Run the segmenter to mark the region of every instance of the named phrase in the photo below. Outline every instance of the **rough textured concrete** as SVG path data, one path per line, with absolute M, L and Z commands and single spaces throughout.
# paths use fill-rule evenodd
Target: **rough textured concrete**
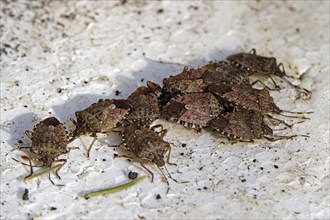
M 1 205 L 1 219 L 108 218 L 152 219 L 159 218 L 213 218 L 324 219 L 329 218 L 329 29 L 329 1 L 313 1 L 299 2 L 281 1 L 267 2 L 237 1 L 199 2 L 193 1 L 135 2 L 75 1 L 51 1 L 19 2 L 1 1 Z M 301 86 L 313 90 L 311 99 L 305 100 L 285 83 L 280 84 L 284 89 L 279 93 L 272 93 L 279 106 L 284 109 L 299 111 L 314 111 L 310 121 L 294 126 L 293 131 L 284 131 L 283 134 L 309 134 L 311 138 L 297 138 L 289 141 L 244 143 L 231 144 L 224 138 L 209 132 L 198 133 L 170 123 L 161 122 L 169 131 L 165 139 L 173 143 L 172 159 L 178 166 L 167 166 L 174 178 L 181 180 L 190 180 L 189 184 L 180 184 L 170 181 L 171 191 L 166 195 L 166 186 L 155 168 L 155 183 L 145 181 L 132 188 L 114 195 L 86 200 L 82 198 L 83 194 L 92 190 L 118 185 L 128 181 L 127 174 L 131 169 L 143 175 L 142 170 L 123 159 L 112 159 L 116 149 L 107 146 L 119 141 L 115 134 L 109 138 L 102 136 L 92 151 L 90 160 L 85 158 L 85 151 L 91 139 L 83 138 L 69 145 L 82 148 L 63 157 L 69 161 L 60 172 L 62 180 L 53 179 L 65 187 L 55 187 L 45 177 L 25 183 L 21 180 L 28 172 L 28 168 L 10 159 L 19 157 L 23 153 L 15 149 L 19 146 L 28 145 L 29 141 L 23 134 L 25 130 L 31 130 L 38 121 L 51 115 L 55 116 L 72 128 L 69 118 L 74 116 L 74 112 L 82 109 L 102 98 L 125 98 L 138 86 L 149 80 L 161 83 L 163 77 L 180 72 L 183 65 L 199 66 L 213 60 L 222 60 L 228 55 L 242 50 L 247 51 L 255 47 L 258 53 L 275 57 L 284 64 L 288 73 L 302 80 Z M 29 190 L 29 200 L 23 202 L 22 197 L 25 187 Z M 158 193 L 162 199 L 155 199 Z

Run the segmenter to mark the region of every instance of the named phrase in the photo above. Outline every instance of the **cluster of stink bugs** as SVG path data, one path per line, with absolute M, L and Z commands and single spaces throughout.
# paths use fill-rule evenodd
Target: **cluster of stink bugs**
M 191 68 L 185 67 L 180 74 L 163 79 L 163 87 L 149 81 L 146 86 L 139 87 L 126 99 L 112 99 L 100 100 L 89 107 L 75 113 L 76 119 L 71 119 L 76 128 L 71 132 L 67 132 L 65 127 L 56 118 L 52 117 L 46 119 L 37 124 L 32 132 L 25 132 L 33 142 L 29 148 L 29 156 L 21 157 L 29 162 L 30 173 L 25 179 L 33 177 L 33 167 L 39 166 L 48 168 L 49 174 L 52 170 L 59 178 L 58 171 L 66 163 L 66 159 L 57 159 L 61 155 L 66 153 L 71 149 L 66 146 L 82 135 L 87 135 L 94 138 L 87 150 L 87 158 L 89 156 L 98 133 L 120 132 L 122 140 L 118 147 L 125 153 L 119 157 L 129 158 L 130 161 L 139 163 L 150 175 L 152 181 L 154 177 L 153 173 L 147 166 L 151 164 L 156 166 L 164 177 L 165 182 L 169 185 L 167 177 L 179 183 L 185 183 L 172 178 L 165 165 L 177 165 L 170 162 L 171 144 L 163 139 L 166 131 L 161 124 L 151 126 L 156 119 L 164 119 L 198 131 L 205 129 L 223 134 L 232 142 L 244 141 L 250 142 L 262 138 L 272 141 L 290 139 L 300 135 L 282 136 L 273 132 L 290 128 L 296 123 L 300 123 L 307 119 L 304 115 L 312 112 L 292 112 L 280 109 L 275 103 L 269 91 L 274 90 L 279 91 L 280 89 L 273 78 L 279 77 L 296 89 L 309 94 L 310 92 L 290 83 L 284 69 L 283 64 L 278 64 L 275 58 L 257 55 L 255 48 L 248 53 L 239 53 L 227 57 L 227 61 L 213 62 L 199 68 Z M 269 87 L 261 80 L 250 81 L 252 76 L 260 75 L 271 80 L 273 86 Z M 285 122 L 282 117 L 295 118 L 295 122 Z M 258 82 L 263 89 L 254 88 Z

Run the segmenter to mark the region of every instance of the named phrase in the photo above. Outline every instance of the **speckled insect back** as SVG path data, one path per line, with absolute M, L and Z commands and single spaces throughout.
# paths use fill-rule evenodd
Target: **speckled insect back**
M 256 139 L 260 139 L 264 138 L 271 141 L 274 141 L 286 139 L 291 139 L 300 136 L 305 137 L 309 137 L 306 135 L 292 135 L 288 136 L 274 135 L 273 130 L 264 120 L 263 115 L 259 112 L 251 110 L 247 110 L 240 107 L 237 112 L 229 113 L 225 115 L 219 117 L 208 122 L 208 126 L 213 129 L 226 135 L 230 140 L 245 141 L 253 141 Z
M 132 153 L 136 156 L 136 160 L 141 161 L 141 163 L 149 163 L 151 162 L 159 166 L 165 166 L 165 154 L 169 152 L 170 148 L 170 144 L 162 139 L 160 135 L 154 131 L 150 129 L 139 126 L 133 124 L 129 124 L 124 127 L 124 131 L 122 135 L 122 148 Z
M 202 67 L 202 68 L 206 70 L 201 77 L 206 84 L 209 85 L 215 85 L 221 83 L 240 84 L 245 85 L 249 84 L 249 80 L 248 78 L 249 74 L 246 70 L 235 67 L 237 66 L 231 65 L 230 63 L 223 61 L 219 61 L 221 62 L 211 63 Z
M 268 57 L 257 55 L 255 49 L 251 49 L 250 53 L 240 53 L 231 55 L 227 57 L 227 61 L 228 60 L 234 65 L 240 68 L 247 70 L 251 75 L 255 73 L 258 73 L 268 75 L 275 75 L 280 77 L 281 78 L 286 75 L 284 68 L 282 63 L 278 64 L 277 63 L 276 58 L 272 57 Z
M 199 129 L 205 127 L 209 121 L 213 118 L 217 117 L 223 109 L 216 98 L 212 93 L 193 93 L 173 98 L 164 108 L 162 112 L 163 117 L 168 120 L 174 121 L 187 127 Z
M 163 175 L 165 179 L 168 186 L 170 185 L 162 169 L 163 167 L 166 170 L 168 177 L 176 182 L 181 183 L 186 183 L 184 182 L 179 182 L 171 177 L 165 165 L 166 163 L 172 165 L 176 165 L 169 162 L 171 150 L 171 147 L 169 143 L 163 140 L 166 130 L 162 130 L 159 132 L 155 132 L 154 130 L 132 124 L 128 123 L 124 126 L 124 130 L 122 134 L 122 144 L 119 146 L 130 154 L 121 157 L 129 158 L 135 162 L 139 162 L 142 167 L 148 171 L 151 176 L 151 180 L 153 183 L 154 174 L 144 165 L 151 164 L 156 165 Z M 167 158 L 165 158 L 167 153 Z
M 127 100 L 131 107 L 129 114 L 124 118 L 128 121 L 139 126 L 149 127 L 151 123 L 160 117 L 160 112 L 158 96 L 161 92 L 161 87 L 156 84 L 152 82 L 148 81 L 147 84 L 148 87 L 142 86 L 138 88 L 129 96 Z
M 89 107 L 81 111 L 75 113 L 77 121 L 72 120 L 76 126 L 76 129 L 73 131 L 72 138 L 69 140 L 72 141 L 81 135 L 85 135 L 86 134 L 90 136 L 95 137 L 88 149 L 87 153 L 87 157 L 89 157 L 89 153 L 93 144 L 96 139 L 96 133 L 108 133 L 110 132 L 119 125 L 129 112 L 131 107 L 126 100 L 117 99 L 107 100 L 101 100 L 93 104 Z
M 292 84 L 287 78 L 294 78 L 287 75 L 285 71 L 282 63 L 277 64 L 276 58 L 272 57 L 268 57 L 257 55 L 255 49 L 251 49 L 250 53 L 240 53 L 231 55 L 226 58 L 231 62 L 231 64 L 239 68 L 246 70 L 250 75 L 259 74 L 266 76 L 270 78 L 277 89 L 279 89 L 279 87 L 273 79 L 272 74 L 279 77 L 288 83 L 294 88 L 300 90 L 309 97 L 311 92 L 305 89 L 298 86 Z M 257 80 L 254 83 L 262 81 Z
M 283 112 L 299 114 L 307 114 L 312 112 L 292 112 L 280 109 L 275 103 L 268 90 L 266 89 L 256 89 L 249 85 L 238 85 L 222 84 L 217 85 L 211 85 L 208 89 L 218 96 L 230 102 L 236 106 L 249 110 L 253 110 L 259 112 L 264 116 L 266 116 L 274 122 L 276 121 L 279 123 L 283 124 L 288 127 L 292 127 L 292 125 L 287 124 L 285 121 L 275 118 L 270 115 L 271 114 L 283 115 Z M 287 117 L 305 119 L 309 119 L 303 116 L 293 115 L 289 116 L 285 115 Z
M 272 129 L 264 122 L 263 117 L 259 112 L 244 110 L 239 110 L 241 111 L 226 114 L 210 121 L 208 124 L 210 127 L 226 135 L 231 139 L 236 140 L 253 141 L 254 139 L 258 139 L 262 138 L 266 135 L 272 135 L 273 133 Z
M 164 93 L 168 93 L 169 97 L 171 98 L 179 94 L 183 94 L 199 92 L 203 92 L 207 86 L 201 78 L 205 71 L 203 68 L 196 68 L 196 69 L 185 67 L 182 72 L 182 73 L 172 76 L 163 79 L 163 89 Z
M 68 137 L 66 129 L 63 124 L 58 121 L 55 117 L 50 117 L 45 119 L 35 126 L 32 132 L 27 136 L 30 136 L 32 142 L 30 150 L 39 157 L 35 158 L 33 159 L 42 163 L 42 166 L 50 167 L 57 157 L 68 152 L 67 146 L 68 142 Z
M 55 171 L 55 174 L 59 177 L 57 173 L 62 167 L 66 163 L 66 159 L 58 159 L 58 157 L 69 152 L 67 147 L 68 141 L 68 137 L 66 129 L 63 124 L 59 122 L 59 120 L 54 117 L 50 117 L 45 119 L 36 125 L 35 126 L 32 132 L 26 130 L 26 135 L 30 138 L 32 142 L 30 147 L 23 147 L 29 149 L 29 157 L 23 155 L 23 158 L 29 161 L 30 170 L 30 174 L 24 178 L 25 180 L 29 177 L 33 175 L 33 168 L 31 160 L 37 165 L 35 166 L 51 168 L 54 162 L 62 162 Z M 50 179 L 53 184 L 52 180 Z

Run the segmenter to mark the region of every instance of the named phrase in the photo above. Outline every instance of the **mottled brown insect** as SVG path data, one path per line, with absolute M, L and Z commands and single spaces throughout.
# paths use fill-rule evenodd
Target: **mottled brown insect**
M 129 114 L 124 118 L 128 121 L 139 126 L 149 127 L 151 123 L 160 117 L 160 109 L 158 103 L 158 95 L 161 91 L 160 86 L 152 82 L 148 81 L 147 83 L 147 87 L 143 86 L 138 88 L 128 97 L 127 101 L 131 107 Z
M 222 133 L 223 134 L 227 135 L 230 140 L 252 141 L 255 139 L 259 139 L 264 138 L 268 140 L 274 141 L 284 139 L 290 139 L 299 135 L 283 136 L 273 135 L 273 131 L 264 121 L 263 116 L 260 112 L 252 111 L 254 110 L 239 109 L 239 111 L 231 113 L 224 115 L 212 120 L 208 124 L 208 126 Z
M 227 58 L 231 63 L 237 67 L 245 70 L 250 73 L 250 75 L 258 74 L 262 74 L 270 78 L 277 89 L 281 89 L 276 83 L 272 77 L 272 75 L 279 77 L 284 80 L 296 89 L 303 90 L 305 93 L 310 94 L 310 91 L 303 89 L 298 86 L 292 84 L 287 78 L 294 78 L 287 75 L 285 71 L 282 63 L 277 64 L 276 58 L 272 57 L 268 57 L 257 55 L 255 49 L 251 49 L 250 53 L 240 53 L 229 56 Z M 261 81 L 257 80 L 252 85 L 258 82 L 260 82 L 263 84 Z
M 87 151 L 87 156 L 88 158 L 91 149 L 96 139 L 96 133 L 108 133 L 110 132 L 119 125 L 129 112 L 131 107 L 126 100 L 117 99 L 107 100 L 101 100 L 93 104 L 89 107 L 81 111 L 75 113 L 77 121 L 72 120 L 76 126 L 76 128 L 73 132 L 70 142 L 81 135 L 85 135 L 86 134 L 90 136 L 94 137 L 94 139 L 90 145 Z
M 169 186 L 169 184 L 165 175 L 161 168 L 164 167 L 167 172 L 168 176 L 175 181 L 178 182 L 177 180 L 173 179 L 167 170 L 165 164 L 176 165 L 169 162 L 171 150 L 171 147 L 169 143 L 163 140 L 163 136 L 166 134 L 166 130 L 162 130 L 159 132 L 155 132 L 154 130 L 132 124 L 127 124 L 124 126 L 124 130 L 122 134 L 122 142 L 120 147 L 129 153 L 130 155 L 121 156 L 131 159 L 132 161 L 140 163 L 140 165 L 150 173 L 151 177 L 151 181 L 153 181 L 154 175 L 145 165 L 150 164 L 155 164 L 161 172 L 166 180 L 166 182 Z M 167 158 L 165 158 L 167 154 Z
M 58 178 L 60 178 L 58 172 L 66 162 L 66 159 L 58 159 L 59 156 L 65 154 L 69 151 L 67 147 L 68 142 L 68 138 L 66 129 L 60 121 L 54 117 L 50 117 L 45 119 L 39 123 L 35 126 L 32 132 L 26 130 L 26 135 L 30 138 L 32 142 L 30 147 L 22 147 L 29 149 L 29 157 L 23 155 L 23 158 L 29 160 L 30 173 L 25 179 L 33 175 L 33 171 L 32 160 L 37 166 L 44 167 L 51 167 L 54 162 L 62 162 L 62 164 L 55 172 Z
M 237 67 L 232 65 L 229 63 L 224 61 L 220 61 L 220 62 L 213 63 L 203 66 L 202 68 L 206 70 L 201 77 L 206 84 L 209 85 L 215 85 L 221 83 L 225 83 L 236 84 L 245 85 L 249 84 L 249 80 L 248 78 L 249 74 L 246 70 L 237 68 Z
M 274 118 L 269 114 L 276 114 L 281 115 L 287 117 L 305 119 L 309 119 L 303 116 L 291 115 L 286 115 L 282 113 L 287 112 L 285 113 L 306 114 L 303 112 L 293 112 L 285 110 L 280 109 L 275 103 L 268 90 L 266 89 L 256 89 L 249 85 L 239 85 L 221 84 L 216 85 L 211 85 L 208 89 L 215 94 L 241 108 L 252 110 L 259 112 L 264 116 L 265 116 L 269 119 L 271 123 L 276 122 L 283 124 L 288 127 L 293 127 L 282 120 Z M 310 113 L 312 112 L 305 112 Z
M 187 127 L 199 129 L 205 127 L 210 120 L 217 117 L 220 113 L 222 111 L 222 107 L 219 103 L 216 97 L 211 93 L 193 93 L 173 98 L 163 109 L 162 115 L 165 119 L 174 121 Z
M 168 101 L 173 97 L 179 94 L 185 94 L 190 93 L 203 92 L 206 88 L 207 86 L 201 78 L 205 71 L 203 68 L 193 69 L 191 69 L 187 67 L 185 67 L 182 73 L 179 74 L 174 76 L 171 76 L 168 78 L 163 79 L 163 93 L 167 94 L 168 98 L 167 101 Z

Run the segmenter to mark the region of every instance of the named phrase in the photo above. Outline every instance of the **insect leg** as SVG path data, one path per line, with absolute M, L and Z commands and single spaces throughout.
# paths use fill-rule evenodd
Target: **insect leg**
M 22 159 L 27 160 L 28 160 L 29 164 L 28 166 L 30 167 L 30 174 L 24 178 L 24 179 L 29 177 L 33 175 L 33 169 L 32 162 L 30 158 L 26 156 L 22 156 Z
M 281 89 L 276 83 L 274 79 L 270 76 L 269 77 L 274 85 L 275 87 L 275 91 L 276 89 L 280 90 Z
M 32 132 L 27 130 L 26 132 L 25 130 L 25 135 L 30 139 L 32 139 Z
M 54 173 L 55 173 L 55 174 L 58 179 L 62 179 L 61 178 L 58 173 L 59 170 L 66 164 L 67 160 L 65 159 L 59 159 L 53 162 L 64 162 L 59 166 L 60 167 L 56 169 Z
M 177 166 L 177 164 L 176 163 L 172 163 L 168 160 L 170 160 L 171 148 L 170 146 L 169 148 L 166 162 L 168 163 L 166 164 Z
M 251 85 L 251 87 L 256 84 L 258 83 L 262 84 L 266 89 L 267 87 L 267 90 L 272 91 L 278 91 L 281 89 L 277 88 L 273 89 L 267 86 L 266 84 L 259 80 L 254 81 Z
M 157 167 L 161 172 L 163 176 L 164 180 L 165 179 L 167 186 L 168 184 L 168 188 L 166 192 L 167 193 L 168 193 L 170 189 L 170 186 L 168 181 L 162 169 L 158 166 Z M 168 172 L 168 174 L 170 178 L 172 179 L 174 178 L 171 178 L 170 174 Z
M 291 128 L 292 128 L 293 124 L 289 124 L 282 120 L 275 118 L 270 115 L 266 115 L 267 119 L 269 120 L 271 124 L 277 126 L 275 125 L 284 124 L 286 127 Z M 277 122 L 278 122 L 278 124 L 274 123 Z
M 87 150 L 87 158 L 89 158 L 90 152 L 94 143 L 95 142 L 97 138 L 95 137 L 94 137 L 93 141 L 92 141 Z
M 140 163 L 141 166 L 146 170 L 147 170 L 147 171 L 151 176 L 151 182 L 153 182 L 154 176 L 153 172 L 149 170 L 146 166 L 143 165 L 143 163 Z

